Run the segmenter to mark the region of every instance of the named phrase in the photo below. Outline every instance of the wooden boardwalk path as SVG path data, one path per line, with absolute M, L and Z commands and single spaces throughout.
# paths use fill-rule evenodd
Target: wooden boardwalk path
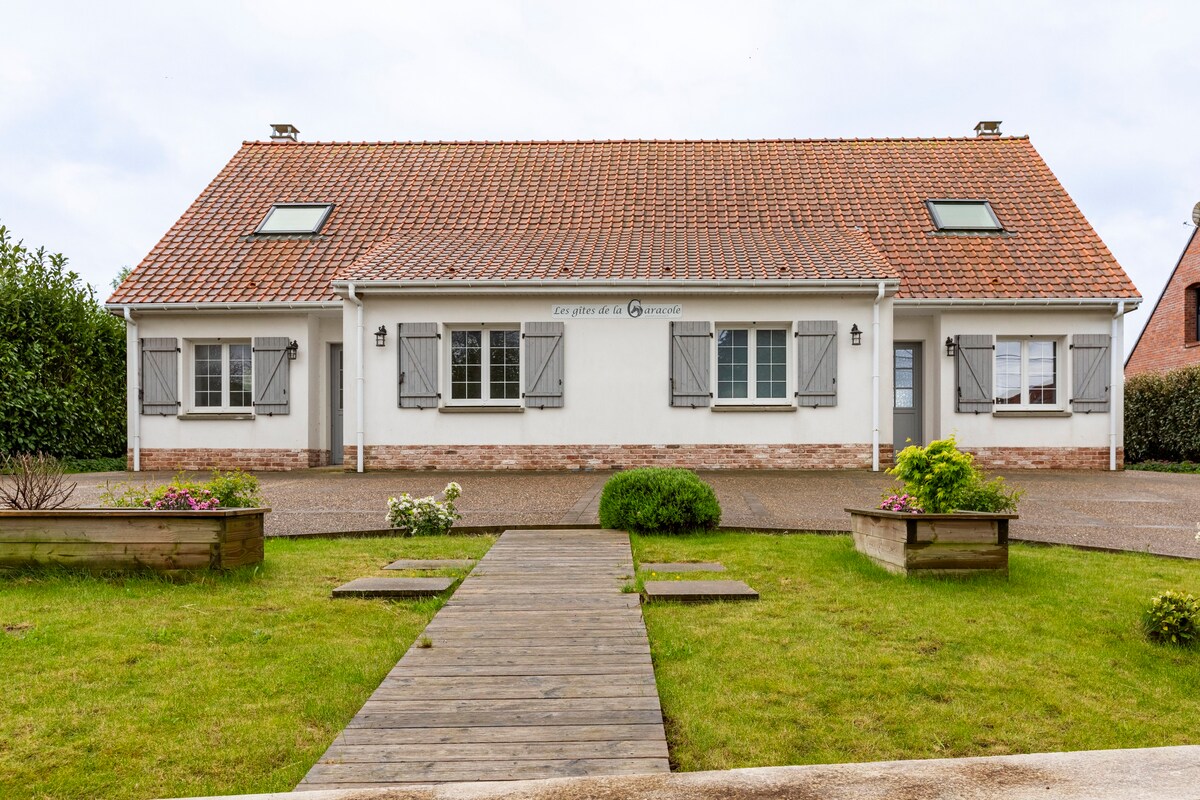
M 630 544 L 625 533 L 592 530 L 560 531 L 506 531 L 425 629 L 432 647 L 413 645 L 298 787 L 297 791 L 460 781 L 513 780 L 554 777 L 664 773 L 669 771 L 665 734 L 638 594 L 620 591 L 634 574 Z

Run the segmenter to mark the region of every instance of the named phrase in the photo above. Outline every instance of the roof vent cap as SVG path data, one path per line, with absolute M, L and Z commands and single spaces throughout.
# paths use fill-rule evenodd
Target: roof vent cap
M 977 137 L 998 137 L 1002 135 L 1000 128 L 1001 121 L 997 120 L 987 120 L 978 122 L 974 129 Z
M 296 142 L 299 131 L 294 125 L 287 123 L 277 123 L 271 125 L 272 132 L 270 137 L 272 141 L 279 142 L 289 141 Z

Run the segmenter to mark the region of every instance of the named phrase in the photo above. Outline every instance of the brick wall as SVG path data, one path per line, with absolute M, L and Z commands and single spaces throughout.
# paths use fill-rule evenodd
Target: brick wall
M 1109 451 L 1107 447 L 1043 448 L 1017 447 L 975 448 L 964 446 L 963 450 L 974 453 L 976 465 L 986 469 L 1018 468 L 1107 470 L 1109 466 Z M 1117 447 L 1117 465 L 1120 469 L 1124 464 L 1123 448 Z
M 1125 369 L 1126 377 L 1149 372 L 1162 372 L 1182 367 L 1200 365 L 1200 344 L 1196 340 L 1196 303 L 1193 287 L 1200 284 L 1200 234 L 1194 232 L 1164 292 L 1146 325 Z
M 182 448 L 178 449 L 142 449 L 141 454 L 141 469 L 146 470 L 200 470 L 240 468 L 249 471 L 282 471 L 323 466 L 329 464 L 329 451 L 317 449 L 229 449 Z M 127 464 L 129 469 L 133 468 L 133 450 L 127 450 Z
M 462 470 L 604 470 L 651 466 L 665 466 L 698 469 L 869 469 L 871 465 L 871 448 L 869 444 L 799 444 L 795 445 L 516 445 L 494 446 L 366 446 L 364 464 L 366 469 L 401 470 L 457 469 Z M 348 445 L 344 457 L 347 471 L 355 468 L 356 448 Z M 881 459 L 886 465 L 892 458 L 891 447 L 881 447 Z

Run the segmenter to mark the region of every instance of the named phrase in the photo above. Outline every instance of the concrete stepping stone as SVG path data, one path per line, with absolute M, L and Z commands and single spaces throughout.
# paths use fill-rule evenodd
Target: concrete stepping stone
M 389 570 L 429 570 L 452 569 L 467 569 L 475 565 L 475 560 L 471 559 L 400 559 L 382 568 Z
M 443 577 L 429 577 L 427 578 L 361 578 L 351 581 L 332 590 L 332 598 L 412 598 L 437 596 L 450 588 L 455 582 L 453 578 Z
M 644 563 L 639 567 L 639 571 L 648 572 L 675 573 L 698 572 L 725 572 L 726 568 L 720 562 L 675 562 L 671 563 Z
M 741 581 L 729 580 L 683 580 L 679 581 L 645 581 L 644 591 L 647 602 L 665 601 L 698 602 L 725 600 L 759 600 L 759 593 Z

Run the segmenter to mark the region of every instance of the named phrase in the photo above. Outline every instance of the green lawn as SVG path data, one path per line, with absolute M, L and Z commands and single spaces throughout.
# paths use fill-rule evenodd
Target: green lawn
M 59 572 L 0 575 L 0 673 L 6 677 L 0 696 L 0 798 L 137 798 L 291 790 L 360 707 L 440 606 L 440 601 L 329 600 L 330 588 L 355 577 L 378 575 L 380 566 L 395 558 L 457 558 L 482 556 L 493 539 L 456 536 L 413 539 L 267 540 L 265 565 L 173 584 L 155 577 L 91 578 Z
M 1148 644 L 1139 632 L 1139 612 L 1150 596 L 1169 587 L 1200 594 L 1200 563 L 1019 545 L 1010 548 L 1010 578 L 908 579 L 886 573 L 855 552 L 848 536 L 716 534 L 692 537 L 633 537 L 637 561 L 721 561 L 729 573 L 697 576 L 742 579 L 761 592 L 760 602 L 697 605 L 657 604 L 644 608 L 674 765 L 683 770 L 1191 744 L 1200 743 L 1200 650 L 1182 651 Z

